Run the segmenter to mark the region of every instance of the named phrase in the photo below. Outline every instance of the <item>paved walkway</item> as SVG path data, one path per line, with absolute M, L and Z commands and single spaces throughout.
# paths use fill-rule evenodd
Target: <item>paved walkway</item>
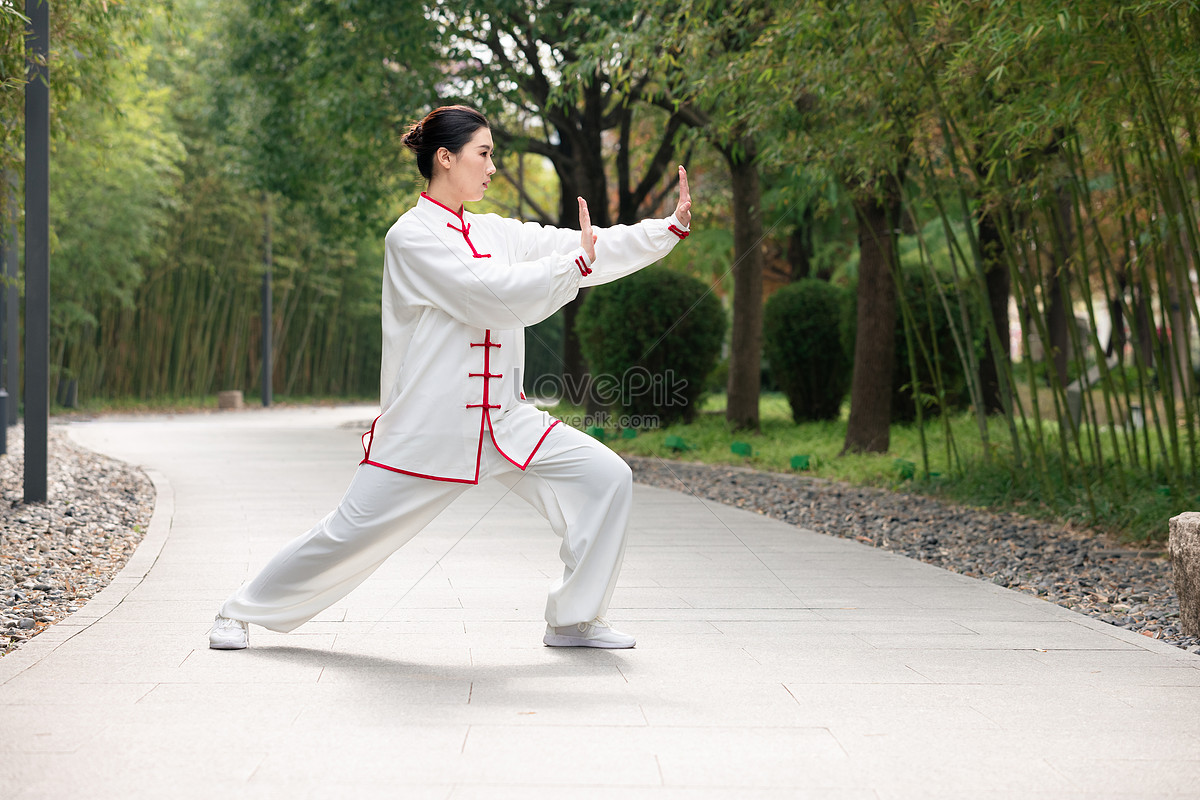
M 280 546 L 334 506 L 354 469 L 368 408 L 263 411 L 74 424 L 70 434 L 89 447 L 147 467 L 158 487 L 158 506 L 147 538 L 121 576 L 85 608 L 0 661 L 0 798 L 555 798 L 838 798 L 1196 798 L 1200 779 L 1200 658 L 1029 597 L 889 554 L 676 493 L 638 486 L 630 548 L 610 616 L 640 639 L 632 652 L 543 648 L 543 593 L 558 568 L 556 540 L 545 522 L 495 485 L 468 493 L 346 600 L 289 636 L 253 628 L 251 650 L 210 652 L 204 637 L 218 603 Z

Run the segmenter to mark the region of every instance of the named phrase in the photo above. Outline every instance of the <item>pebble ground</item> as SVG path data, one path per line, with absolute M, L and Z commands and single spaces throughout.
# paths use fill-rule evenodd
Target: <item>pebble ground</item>
M 61 430 L 51 426 L 48 437 L 48 503 L 24 504 L 24 453 L 23 426 L 8 427 L 7 454 L 0 457 L 0 656 L 7 653 L 79 608 L 114 578 L 142 540 L 153 510 L 155 494 L 152 482 L 140 470 L 76 446 Z

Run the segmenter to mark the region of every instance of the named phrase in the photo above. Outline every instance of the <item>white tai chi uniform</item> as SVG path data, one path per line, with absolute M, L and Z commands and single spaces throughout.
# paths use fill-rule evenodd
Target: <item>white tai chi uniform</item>
M 432 521 L 453 499 L 483 478 L 497 478 L 541 513 L 562 539 L 563 578 L 552 586 L 545 611 L 548 624 L 558 628 L 592 620 L 606 612 L 622 561 L 632 489 L 631 471 L 610 449 L 525 402 L 521 387 L 524 363 L 524 328 L 548 317 L 576 296 L 580 287 L 610 282 L 661 259 L 689 232 L 674 217 L 597 230 L 596 261 L 592 264 L 579 244 L 580 232 L 451 210 L 423 193 L 416 207 L 402 215 L 386 235 L 382 306 L 381 413 L 364 439 L 365 457 L 338 507 L 306 533 L 289 543 L 254 577 L 224 602 L 220 616 L 255 623 L 276 631 L 290 631 L 349 593 L 392 553 Z

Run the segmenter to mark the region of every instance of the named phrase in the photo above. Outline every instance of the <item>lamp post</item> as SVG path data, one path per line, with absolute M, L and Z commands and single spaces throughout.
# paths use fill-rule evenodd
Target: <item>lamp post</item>
M 266 408 L 272 404 L 273 398 L 272 377 L 273 373 L 272 322 L 272 227 L 270 197 L 264 191 L 264 271 L 262 287 L 262 404 Z
M 24 499 L 26 503 L 45 502 L 47 498 L 47 455 L 49 388 L 49 71 L 46 60 L 49 53 L 49 0 L 26 0 L 26 15 L 30 21 L 28 28 L 28 46 L 35 59 L 31 59 L 25 91 L 26 153 L 25 196 L 26 233 L 25 238 L 25 422 Z
M 17 280 L 19 276 L 17 204 L 17 176 L 15 171 L 10 171 L 7 176 L 12 214 L 8 236 L 5 243 L 5 259 L 7 267 L 5 274 L 7 281 L 0 302 L 4 307 L 5 386 L 9 394 L 7 420 L 0 420 L 0 424 L 15 425 L 18 420 L 20 385 L 19 296 Z

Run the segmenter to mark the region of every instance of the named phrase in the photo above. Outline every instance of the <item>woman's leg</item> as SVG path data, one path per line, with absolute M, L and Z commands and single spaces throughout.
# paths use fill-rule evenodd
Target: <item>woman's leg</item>
M 496 476 L 543 515 L 562 539 L 560 556 L 564 564 L 563 578 L 552 586 L 547 602 L 546 619 L 549 625 L 558 628 L 589 622 L 605 614 L 615 587 L 625 548 L 628 518 L 632 505 L 632 474 L 625 462 L 608 448 L 587 435 L 563 423 L 552 429 L 542 444 L 534 461 L 524 472 L 514 470 Z
M 470 485 L 418 478 L 363 464 L 359 468 L 338 507 L 306 533 L 284 546 L 253 579 L 242 586 L 222 605 L 220 616 L 250 622 L 281 632 L 291 631 L 349 593 L 371 574 L 385 559 L 425 527 Z

